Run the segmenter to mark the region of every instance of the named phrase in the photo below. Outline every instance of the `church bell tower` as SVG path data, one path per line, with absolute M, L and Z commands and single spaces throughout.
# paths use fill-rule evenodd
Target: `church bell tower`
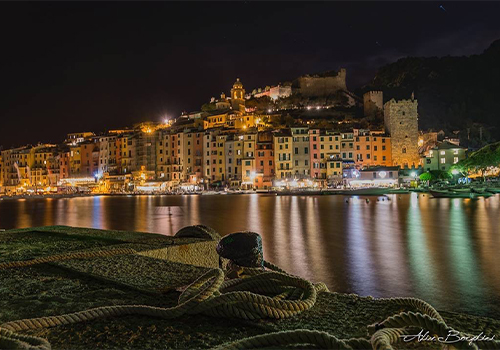
M 244 107 L 245 101 L 244 97 L 245 95 L 245 91 L 241 82 L 239 78 L 238 77 L 235 83 L 234 83 L 232 88 L 231 91 L 231 102 L 233 110 L 240 110 L 240 106 L 243 105 Z

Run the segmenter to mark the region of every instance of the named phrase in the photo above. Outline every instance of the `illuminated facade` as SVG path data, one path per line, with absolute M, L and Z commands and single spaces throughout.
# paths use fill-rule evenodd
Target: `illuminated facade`
M 356 129 L 354 132 L 354 142 L 356 159 L 355 160 L 357 166 L 362 167 L 379 165 L 386 166 L 392 166 L 391 141 L 391 137 L 390 137 L 382 131 L 373 131 Z
M 309 178 L 310 174 L 310 154 L 309 131 L 307 127 L 292 127 L 291 131 L 293 139 L 293 145 L 294 177 L 298 179 L 305 178 Z
M 466 149 L 455 144 L 448 142 L 440 142 L 433 148 L 428 151 L 427 152 L 423 159 L 423 166 L 424 170 L 429 171 L 437 170 L 444 171 L 448 171 L 453 165 L 457 163 L 461 160 L 465 159 L 466 155 Z
M 272 181 L 275 175 L 274 159 L 273 142 L 273 136 L 271 132 L 262 132 L 257 134 L 256 151 L 256 155 L 255 159 L 256 169 L 255 167 L 256 176 L 255 185 L 257 189 L 270 189 L 272 186 Z
M 293 138 L 291 133 L 284 130 L 274 134 L 273 139 L 274 149 L 274 153 L 275 175 L 276 179 L 293 179 L 293 173 L 294 175 L 292 152 L 293 154 Z

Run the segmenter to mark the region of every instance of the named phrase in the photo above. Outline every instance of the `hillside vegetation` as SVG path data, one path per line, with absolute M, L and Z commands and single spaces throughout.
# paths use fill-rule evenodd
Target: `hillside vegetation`
M 477 147 L 495 139 L 500 140 L 500 40 L 497 40 L 486 50 L 482 54 L 465 57 L 410 57 L 401 59 L 396 62 L 380 68 L 372 82 L 363 88 L 363 91 L 374 90 L 383 90 L 385 102 L 393 97 L 397 99 L 408 98 L 413 91 L 419 102 L 419 120 L 421 129 L 443 129 L 448 132 L 461 130 L 460 136 L 462 140 L 467 140 L 469 134 L 470 146 Z

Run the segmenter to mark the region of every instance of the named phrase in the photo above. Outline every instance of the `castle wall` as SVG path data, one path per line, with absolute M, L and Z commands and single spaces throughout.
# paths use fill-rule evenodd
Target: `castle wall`
M 393 99 L 384 104 L 384 121 L 386 130 L 391 136 L 392 161 L 394 165 L 404 167 L 406 164 L 409 168 L 413 166 L 418 167 L 420 160 L 418 149 L 418 125 L 417 100 L 406 100 L 396 101 Z
M 346 83 L 346 69 L 341 69 L 337 76 L 326 77 L 310 76 L 303 76 L 298 78 L 298 83 L 299 87 L 297 92 L 305 96 L 326 96 L 334 94 L 340 90 L 347 90 Z
M 383 104 L 383 92 L 381 91 L 369 91 L 364 94 L 363 97 L 364 115 L 366 116 L 370 116 L 376 114 L 380 111 L 382 111 L 384 107 Z

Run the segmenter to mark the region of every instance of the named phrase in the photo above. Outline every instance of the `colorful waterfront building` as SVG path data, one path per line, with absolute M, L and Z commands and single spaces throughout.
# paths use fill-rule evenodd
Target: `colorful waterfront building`
M 438 142 L 436 146 L 426 152 L 425 156 L 423 158 L 423 166 L 424 170 L 428 171 L 439 170 L 443 171 L 447 171 L 455 164 L 466 157 L 466 148 L 460 146 L 456 144 L 444 141 L 446 142 Z
M 205 132 L 204 139 L 204 178 L 209 185 L 221 186 L 226 182 L 225 169 L 225 141 L 228 135 L 222 134 L 217 129 Z
M 172 160 L 171 162 L 172 153 L 171 132 L 169 131 L 161 130 L 158 135 L 156 149 L 156 162 L 157 166 L 156 171 L 156 179 L 163 181 L 172 181 Z
M 354 143 L 354 133 L 352 132 L 343 132 L 345 133 L 341 133 L 341 156 L 345 165 L 351 164 L 353 165 L 355 161 L 356 157 L 356 155 Z
M 178 137 L 181 137 L 181 141 L 183 144 L 181 162 L 181 177 L 182 181 L 192 184 L 198 183 L 203 174 L 202 164 L 203 162 L 203 133 L 198 130 L 194 131 L 188 129 L 181 133 L 178 133 Z
M 244 142 L 244 135 L 234 134 L 230 134 L 226 139 L 224 148 L 225 156 L 225 165 L 227 177 L 227 183 L 230 188 L 238 188 L 241 186 L 242 178 L 242 165 Z
M 292 155 L 293 151 L 293 137 L 290 130 L 283 129 L 273 135 L 274 152 L 274 156 L 275 170 L 276 179 L 293 179 L 294 170 L 293 165 L 293 159 Z
M 70 176 L 70 151 L 69 147 L 65 146 L 63 146 L 59 151 L 59 168 L 60 180 L 71 177 Z
M 358 129 L 354 129 L 354 141 L 356 158 L 355 162 L 358 167 L 381 166 L 392 166 L 391 145 L 391 137 L 383 131 L 374 131 Z
M 257 132 L 247 133 L 243 135 L 243 147 L 242 170 L 242 187 L 245 189 L 252 189 L 255 187 L 256 173 L 256 165 L 255 154 L 256 148 Z
M 296 179 L 309 179 L 311 171 L 310 160 L 310 152 L 309 131 L 308 127 L 292 127 L 291 129 L 293 145 L 294 177 Z
M 272 133 L 268 131 L 269 132 L 260 132 L 257 134 L 256 153 L 255 164 L 256 162 L 256 172 L 255 187 L 258 189 L 270 189 L 272 186 L 272 182 L 274 178 L 275 174 L 273 147 L 273 137 Z
M 79 144 L 81 161 L 80 168 L 80 177 L 93 177 L 97 176 L 99 168 L 99 143 L 95 142 L 88 140 L 90 141 L 85 141 Z
M 33 162 L 29 171 L 30 182 L 31 186 L 37 189 L 43 189 L 49 187 L 56 187 L 60 178 L 59 159 L 58 151 L 56 145 L 48 145 L 34 148 Z
M 310 129 L 309 132 L 310 154 L 311 154 L 310 163 L 310 170 L 311 178 L 315 179 L 319 179 L 321 176 L 321 167 L 322 161 L 320 156 L 321 154 L 320 149 L 321 145 L 320 140 L 320 129 Z

